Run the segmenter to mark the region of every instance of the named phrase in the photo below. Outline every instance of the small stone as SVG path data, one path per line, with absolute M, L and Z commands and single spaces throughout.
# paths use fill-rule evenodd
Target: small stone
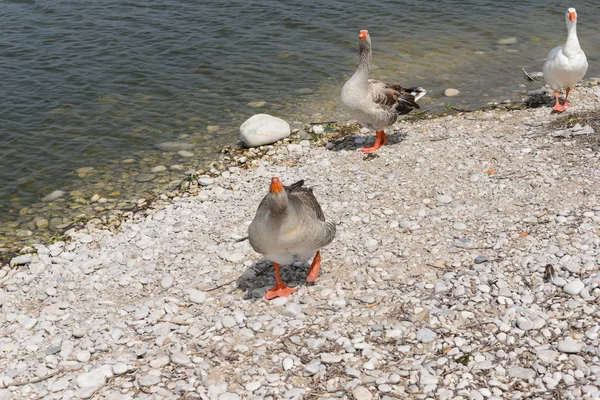
M 374 399 L 372 394 L 366 387 L 362 386 L 357 386 L 352 392 L 353 397 L 354 396 L 355 400 L 370 400 Z
M 335 364 L 341 362 L 343 358 L 342 355 L 339 354 L 321 353 L 321 361 L 326 364 Z
M 288 303 L 288 297 L 279 297 L 272 300 L 271 299 L 270 305 L 277 307 L 281 307 Z
M 252 101 L 247 103 L 248 106 L 254 108 L 258 108 L 263 106 L 267 103 L 264 101 Z
M 446 204 L 450 203 L 454 200 L 453 199 L 451 196 L 447 195 L 439 195 L 438 197 L 437 195 L 437 200 L 439 203 Z
M 160 376 L 148 374 L 139 379 L 139 382 L 140 386 L 151 386 L 157 384 L 161 382 L 161 380 Z
M 106 376 L 105 372 L 99 369 L 95 369 L 88 372 L 78 374 L 76 378 L 76 382 L 78 387 L 82 388 L 100 386 L 105 384 L 106 380 Z
M 532 369 L 530 368 L 514 367 L 509 369 L 509 376 L 521 379 L 532 379 L 536 377 L 536 372 Z
M 164 276 L 161 282 L 161 285 L 162 289 L 168 289 L 172 287 L 174 283 L 174 279 L 172 275 L 169 274 Z
M 165 354 L 162 354 L 158 356 L 148 364 L 153 368 L 155 369 L 159 369 L 169 364 L 170 360 L 169 356 Z
M 487 256 L 481 255 L 479 256 L 478 256 L 474 259 L 474 263 L 476 264 L 480 264 L 488 261 L 489 260 Z
M 305 366 L 304 371 L 307 375 L 311 376 L 316 374 L 320 369 L 320 360 L 315 359 L 309 363 Z
M 581 280 L 577 279 L 575 280 L 570 282 L 566 284 L 563 288 L 564 292 L 571 295 L 576 295 L 585 287 L 584 283 Z
M 135 179 L 138 182 L 145 182 L 152 181 L 156 176 L 155 174 L 145 173 L 141 173 L 137 175 Z
M 84 363 L 88 362 L 92 356 L 92 355 L 89 351 L 85 350 L 80 350 L 82 351 L 78 351 L 75 357 L 76 359 L 77 357 L 77 361 Z
M 236 319 L 231 316 L 226 316 L 224 317 L 223 317 L 221 322 L 222 324 L 225 328 L 231 328 L 237 325 Z
M 375 252 L 376 251 L 378 247 L 378 243 L 377 240 L 373 239 L 368 239 L 365 243 L 365 247 L 368 252 L 371 253 Z
M 10 390 L 6 389 L 0 389 L 0 400 L 11 400 L 12 398 L 12 393 Z
M 176 153 L 181 157 L 188 158 L 190 158 L 194 156 L 194 155 L 195 154 L 187 150 L 181 150 Z
M 382 384 L 378 386 L 378 390 L 383 393 L 387 393 L 392 391 L 392 387 L 390 385 L 386 384 Z
M 526 331 L 533 329 L 533 323 L 530 319 L 522 317 L 517 320 L 517 325 L 521 330 Z
M 500 45 L 509 45 L 516 44 L 517 42 L 517 38 L 515 37 L 507 37 L 509 38 L 498 39 L 496 43 Z
M 42 200 L 46 202 L 50 202 L 58 199 L 64 196 L 65 194 L 65 192 L 61 190 L 56 190 L 45 196 Z
M 98 387 L 94 386 L 90 387 L 79 388 L 75 393 L 75 397 L 79 399 L 87 399 L 91 398 L 98 389 Z
M 192 288 L 189 292 L 189 300 L 194 303 L 198 304 L 202 304 L 206 301 L 207 297 L 206 293 L 199 290 L 193 289 Z
M 189 357 L 183 353 L 181 352 L 173 352 L 171 355 L 171 362 L 175 364 L 182 365 L 186 365 L 190 363 L 191 361 Z
M 459 95 L 460 93 L 461 92 L 457 89 L 453 88 L 448 88 L 444 91 L 444 95 L 447 97 L 454 97 Z
M 214 183 L 214 179 L 205 177 L 207 178 L 202 178 L 198 179 L 198 184 L 201 186 L 208 186 L 213 184 Z
M 53 382 L 49 385 L 49 390 L 52 392 L 59 392 L 64 390 L 68 387 L 69 383 L 69 379 L 63 378 L 64 379 L 59 379 Z
M 151 170 L 152 173 L 157 173 L 162 172 L 167 170 L 168 169 L 164 166 L 155 166 L 157 167 L 153 167 Z
M 319 135 L 323 134 L 325 130 L 324 130 L 323 126 L 319 125 L 314 125 L 312 128 L 312 132 L 315 134 Z
M 256 390 L 261 387 L 261 383 L 258 381 L 251 381 L 245 385 L 245 389 L 249 392 L 253 392 Z
M 125 364 L 120 362 L 118 363 L 117 363 L 112 366 L 113 373 L 116 375 L 122 375 L 124 374 L 128 371 L 129 367 Z
M 434 341 L 437 335 L 435 332 L 428 328 L 422 328 L 417 331 L 416 336 L 417 340 L 418 340 L 425 344 L 430 343 Z
M 364 295 L 357 298 L 362 302 L 368 304 L 372 304 L 376 302 L 376 297 L 372 295 Z
M 467 225 L 463 223 L 459 222 L 456 222 L 453 226 L 454 229 L 462 231 L 467 229 Z
M 293 318 L 298 316 L 301 313 L 302 309 L 301 305 L 297 303 L 291 303 L 287 304 L 282 313 L 285 316 Z
M 558 349 L 560 352 L 572 354 L 580 352 L 583 346 L 582 344 L 577 342 L 571 338 L 566 338 L 566 339 L 559 341 L 558 345 Z
M 11 265 L 13 266 L 18 265 L 25 265 L 30 263 L 32 259 L 32 255 L 30 254 L 25 254 L 18 256 L 11 259 L 10 264 Z
M 167 152 L 175 152 L 183 150 L 190 150 L 194 148 L 194 145 L 190 143 L 186 143 L 170 141 L 165 141 L 167 142 L 162 142 L 155 145 L 155 147 L 159 149 L 160 150 Z
M 419 380 L 419 384 L 422 386 L 433 385 L 437 385 L 438 381 L 437 377 L 432 375 L 425 369 L 421 369 L 420 371 Z
M 294 366 L 294 361 L 290 358 L 288 357 L 283 360 L 283 367 L 284 371 L 287 371 L 293 368 Z

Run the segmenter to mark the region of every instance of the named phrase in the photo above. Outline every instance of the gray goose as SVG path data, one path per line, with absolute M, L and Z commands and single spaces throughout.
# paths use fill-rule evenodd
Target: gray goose
M 420 108 L 416 102 L 427 93 L 422 87 L 405 88 L 399 85 L 389 85 L 379 80 L 369 79 L 370 64 L 372 57 L 371 40 L 367 30 L 360 30 L 359 35 L 359 44 L 360 54 L 358 68 L 351 78 L 344 85 L 341 96 L 343 104 L 349 109 L 352 116 L 362 125 L 376 132 L 376 140 L 373 146 L 359 149 L 363 152 L 371 152 L 378 149 L 387 142 L 387 137 L 384 132 L 384 128 L 393 125 L 396 121 L 398 116 L 408 114 L 411 110 Z
M 280 265 L 290 264 L 296 261 L 307 261 L 314 255 L 313 261 L 307 277 L 307 282 L 312 283 L 317 279 L 320 268 L 320 248 L 330 243 L 335 236 L 336 228 L 334 223 L 325 221 L 325 217 L 322 210 L 311 189 L 303 187 L 305 181 L 301 180 L 289 186 L 284 186 L 277 177 L 272 177 L 269 193 L 262 200 L 259 205 L 254 219 L 249 227 L 248 238 L 253 249 L 272 262 L 275 270 L 276 285 L 265 294 L 265 299 L 270 300 L 277 297 L 287 297 L 297 290 L 286 286 L 280 275 Z

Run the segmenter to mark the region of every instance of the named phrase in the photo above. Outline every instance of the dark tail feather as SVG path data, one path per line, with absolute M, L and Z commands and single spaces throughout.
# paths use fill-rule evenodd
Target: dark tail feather
M 300 180 L 288 186 L 286 186 L 286 190 L 289 192 L 293 191 L 303 186 L 304 184 L 304 180 Z
M 423 88 L 419 87 L 404 89 L 403 93 L 399 97 L 394 107 L 395 111 L 400 115 L 407 114 L 414 109 L 420 109 L 420 106 L 415 102 L 422 98 L 427 92 Z
M 236 240 L 234 243 L 238 243 L 244 241 L 248 239 L 248 236 L 241 238 Z

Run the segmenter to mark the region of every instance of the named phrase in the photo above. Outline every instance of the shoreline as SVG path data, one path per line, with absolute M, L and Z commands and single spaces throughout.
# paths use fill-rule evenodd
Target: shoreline
M 162 177 L 152 186 L 143 190 L 131 191 L 128 198 L 121 195 L 114 197 L 99 194 L 108 190 L 94 190 L 91 183 L 84 190 L 76 189 L 67 193 L 58 189 L 45 197 L 49 197 L 61 191 L 57 200 L 61 202 L 66 198 L 71 199 L 58 209 L 63 210 L 63 217 L 48 217 L 48 210 L 57 207 L 52 200 L 41 199 L 38 211 L 31 214 L 32 208 L 26 207 L 19 211 L 21 215 L 31 215 L 30 219 L 18 222 L 21 227 L 15 229 L 12 235 L 5 236 L 4 241 L 0 241 L 0 263 L 21 252 L 27 247 L 37 243 L 47 244 L 60 239 L 73 228 L 80 229 L 93 220 L 101 220 L 106 226 L 118 226 L 121 220 L 129 220 L 131 212 L 135 213 L 150 206 L 151 202 L 162 200 L 161 205 L 178 195 L 186 192 L 191 176 L 199 176 L 217 167 L 211 174 L 220 172 L 227 167 L 222 164 L 224 156 L 231 152 L 235 154 L 244 153 L 254 159 L 254 154 L 250 153 L 237 141 L 214 151 L 211 158 L 203 161 L 204 167 L 187 168 L 187 171 L 176 162 L 168 168 L 170 172 L 169 178 Z M 331 125 L 335 132 L 345 128 L 336 121 L 331 124 L 324 120 L 322 113 L 312 114 L 315 119 L 325 121 L 305 123 L 295 120 L 300 115 L 295 115 L 287 121 L 294 127 L 292 138 L 269 145 L 277 147 L 287 145 L 290 139 L 297 143 L 302 139 L 293 136 L 300 130 L 311 132 L 309 140 L 322 143 L 332 136 Z M 406 116 L 405 121 L 416 121 L 423 119 L 439 118 L 458 113 L 466 113 L 498 108 L 507 109 L 519 109 L 525 107 L 525 101 L 523 96 L 518 100 L 508 100 L 475 109 L 464 108 L 447 105 L 445 111 L 427 111 L 415 112 Z M 162 160 L 153 168 L 147 164 L 129 173 L 135 182 L 137 175 L 143 176 L 152 174 L 158 177 L 169 163 Z M 78 169 L 72 173 L 78 175 L 80 179 L 89 177 L 98 173 L 98 169 L 91 167 Z M 314 125 L 329 125 L 328 131 L 321 137 L 312 134 L 311 130 Z M 80 208 L 82 204 L 87 205 L 88 211 L 64 213 L 74 207 Z M 5 228 L 15 224 L 17 220 L 7 220 L 2 223 Z M 264 145 L 257 152 L 262 155 L 271 148 Z M 112 164 L 124 164 L 134 159 L 114 161 Z M 113 182 L 99 181 L 111 187 L 119 187 Z M 166 152 L 167 157 L 177 157 L 177 152 Z M 178 138 L 181 146 L 187 138 Z M 89 192 L 89 199 L 82 195 L 85 191 Z M 42 207 L 43 202 L 48 205 Z M 152 195 L 147 195 L 152 190 Z

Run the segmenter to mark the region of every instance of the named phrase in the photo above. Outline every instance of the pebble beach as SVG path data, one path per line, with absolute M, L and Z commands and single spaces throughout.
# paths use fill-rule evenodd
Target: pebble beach
M 369 156 L 355 150 L 374 140 L 373 134 L 351 133 L 336 139 L 314 141 L 297 134 L 287 142 L 265 147 L 264 155 L 198 178 L 196 191 L 184 192 L 160 205 L 123 219 L 114 229 L 90 222 L 86 227 L 68 231 L 64 240 L 31 246 L 0 268 L 0 399 L 323 399 L 599 399 L 600 395 L 600 149 L 599 130 L 600 86 L 585 82 L 571 94 L 573 107 L 563 115 L 550 114 L 549 106 L 511 111 L 493 109 L 397 123 L 387 145 Z M 313 188 L 327 219 L 337 223 L 337 237 L 322 252 L 321 275 L 314 286 L 304 284 L 309 264 L 282 267 L 283 280 L 299 289 L 290 297 L 266 301 L 262 296 L 274 283 L 272 265 L 255 253 L 243 238 L 273 175 L 287 184 L 303 179 Z M 595 111 L 595 120 L 582 117 Z

